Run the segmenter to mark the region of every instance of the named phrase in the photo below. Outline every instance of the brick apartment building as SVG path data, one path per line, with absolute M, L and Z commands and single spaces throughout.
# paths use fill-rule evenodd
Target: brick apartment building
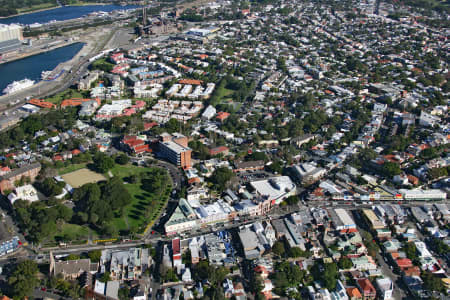
M 151 152 L 151 148 L 150 150 L 148 143 L 147 145 L 144 140 L 141 139 L 136 136 L 124 136 L 124 137 L 121 142 L 121 145 L 122 149 L 130 153 L 139 154 L 141 154 L 145 152 Z
M 41 169 L 41 163 L 34 163 L 30 164 L 24 166 L 20 168 L 15 169 L 1 176 L 0 177 L 0 192 L 3 193 L 7 190 L 13 190 L 15 187 L 15 182 L 20 180 L 25 177 L 28 177 L 33 182 Z

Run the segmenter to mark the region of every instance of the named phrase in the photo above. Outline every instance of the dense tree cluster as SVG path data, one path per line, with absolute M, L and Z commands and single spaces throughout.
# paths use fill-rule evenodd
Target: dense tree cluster
M 106 182 L 98 184 L 99 183 L 89 183 L 75 190 L 73 197 L 78 213 L 79 221 L 83 224 L 88 223 L 94 226 L 102 228 L 105 234 L 110 234 L 115 232 L 110 232 L 111 228 L 107 224 L 117 215 L 122 216 L 123 214 L 122 208 L 131 202 L 131 196 L 123 184 L 122 180 L 118 177 L 114 177 Z
M 77 281 L 68 281 L 61 278 L 53 277 L 51 277 L 47 284 L 48 288 L 54 289 L 59 291 L 62 296 L 68 297 L 73 299 L 77 299 L 81 298 L 84 294 L 84 289 L 82 289 Z
M 339 260 L 338 265 L 340 269 L 346 270 L 350 269 L 353 265 L 352 260 L 346 257 L 344 257 Z
M 130 160 L 130 159 L 127 154 L 121 153 L 123 154 L 119 154 L 115 159 L 115 162 L 121 165 L 126 165 Z
M 210 156 L 209 152 L 209 148 L 204 144 L 201 141 L 195 140 L 189 142 L 189 147 L 192 148 L 194 157 L 199 159 L 202 160 L 208 159 Z
M 21 299 L 28 298 L 32 293 L 34 289 L 38 284 L 39 280 L 37 276 L 39 270 L 37 264 L 33 261 L 27 260 L 18 264 L 8 278 L 8 282 L 14 296 L 14 298 Z
M 62 182 L 57 182 L 52 178 L 47 178 L 40 182 L 36 182 L 35 184 L 40 191 L 47 197 L 56 196 L 61 194 L 66 183 Z
M 184 21 L 195 22 L 200 22 L 204 20 L 203 16 L 196 13 L 196 11 L 192 9 L 186 9 L 181 15 L 179 19 Z
M 226 167 L 218 167 L 220 168 L 216 168 L 212 175 L 209 179 L 213 184 L 215 188 L 219 191 L 223 191 L 226 187 L 228 182 L 234 177 L 234 174 L 232 170 Z
M 298 203 L 300 199 L 299 198 L 298 196 L 294 195 L 295 196 L 291 196 L 285 199 L 285 202 L 289 205 L 294 205 Z
M 339 277 L 338 267 L 336 263 L 322 263 L 318 261 L 316 261 L 311 270 L 312 275 L 314 278 L 314 280 L 321 281 L 323 282 L 325 287 L 329 290 L 334 290 L 336 287 L 337 281 L 338 275 Z
M 279 257 L 283 257 L 286 251 L 284 245 L 284 243 L 280 241 L 276 241 L 272 246 L 272 252 Z
M 93 159 L 93 165 L 95 170 L 101 173 L 105 173 L 114 167 L 115 163 L 113 158 L 110 156 L 101 152 L 97 152 Z
M 271 275 L 271 279 L 272 279 L 276 288 L 276 291 L 282 295 L 286 293 L 286 290 L 290 287 L 295 287 L 302 283 L 306 276 L 306 271 L 300 269 L 298 265 L 291 263 L 287 261 L 283 261 L 276 264 L 275 268 L 276 272 Z
M 386 161 L 382 166 L 381 171 L 383 175 L 389 178 L 391 178 L 396 175 L 398 175 L 401 173 L 401 169 L 399 165 L 399 164 L 392 162 Z
M 225 279 L 228 274 L 229 274 L 229 270 L 225 267 L 221 266 L 216 266 L 210 265 L 208 261 L 201 261 L 193 267 L 193 276 L 194 280 L 199 281 L 208 281 L 211 287 L 207 289 L 205 294 L 211 299 L 223 299 L 224 292 L 222 287 L 222 283 Z
M 144 124 L 142 118 L 135 115 L 133 116 L 122 116 L 114 118 L 108 122 L 102 122 L 97 124 L 98 127 L 103 127 L 108 130 L 114 133 L 125 134 L 136 134 L 144 130 Z M 158 128 L 160 127 L 155 127 Z
M 38 201 L 30 203 L 28 201 L 18 200 L 14 202 L 14 207 L 17 221 L 20 229 L 27 235 L 27 239 L 34 242 L 39 242 L 47 240 L 53 237 L 58 231 L 58 226 L 65 222 L 69 222 L 72 218 L 73 213 L 71 209 L 61 204 L 57 204 L 49 207 L 44 201 Z
M 439 292 L 443 293 L 447 296 L 447 289 L 446 289 L 442 280 L 429 271 L 426 271 L 422 273 L 421 277 L 423 281 L 423 284 L 424 288 L 430 291 L 435 292 Z

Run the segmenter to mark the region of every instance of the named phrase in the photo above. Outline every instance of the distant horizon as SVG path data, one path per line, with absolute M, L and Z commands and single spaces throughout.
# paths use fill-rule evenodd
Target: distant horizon
M 34 12 L 26 13 L 4 18 L 0 18 L 0 23 L 8 25 L 13 24 L 27 25 L 31 25 L 36 23 L 43 24 L 50 22 L 54 20 L 59 21 L 75 19 L 94 12 L 103 11 L 109 12 L 117 10 L 129 9 L 138 8 L 138 5 L 127 5 L 123 6 L 115 4 L 106 4 L 102 5 L 96 4 L 91 5 L 73 6 L 68 5 L 64 6 L 55 7 Z M 54 12 L 59 9 L 61 11 Z

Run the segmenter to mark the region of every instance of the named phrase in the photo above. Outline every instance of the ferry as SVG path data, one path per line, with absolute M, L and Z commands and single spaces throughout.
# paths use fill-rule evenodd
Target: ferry
M 63 69 L 59 71 L 56 70 L 52 71 L 43 71 L 41 74 L 41 79 L 44 81 L 53 81 L 57 79 L 63 74 L 65 70 Z
M 47 80 L 50 76 L 52 73 L 52 71 L 42 71 L 41 75 L 41 79 L 43 80 Z
M 3 94 L 11 94 L 22 90 L 30 87 L 34 85 L 35 83 L 35 81 L 26 78 L 24 79 L 19 81 L 15 81 L 7 86 L 3 91 Z

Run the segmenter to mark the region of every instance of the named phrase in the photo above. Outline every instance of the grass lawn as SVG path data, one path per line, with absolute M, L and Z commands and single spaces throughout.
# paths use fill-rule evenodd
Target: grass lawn
M 46 101 L 56 104 L 60 104 L 63 100 L 74 98 L 86 98 L 87 95 L 84 95 L 77 90 L 73 89 L 68 89 L 66 90 L 61 92 L 54 95 L 50 97 L 46 97 L 45 100 Z
M 97 238 L 97 234 L 92 229 L 89 233 L 89 229 L 87 227 L 75 224 L 63 223 L 57 233 L 53 236 L 51 240 L 43 244 L 44 247 L 50 247 L 59 245 L 57 241 L 62 239 L 65 240 L 82 241 L 87 239 L 90 234 L 93 239 Z
M 68 6 L 83 6 L 100 5 L 105 5 L 105 3 L 97 2 L 99 3 L 93 2 L 88 2 L 78 1 L 75 3 L 73 3 Z
M 142 189 L 140 183 L 134 184 L 128 183 L 124 185 L 132 197 L 132 202 L 128 205 L 124 207 L 124 218 L 116 218 L 112 221 L 116 228 L 120 230 L 127 230 L 131 228 L 139 228 L 138 232 L 143 232 L 146 226 L 157 218 L 160 214 L 168 198 L 168 194 L 171 190 L 168 192 L 163 192 L 161 197 L 158 195 L 153 195 Z M 143 173 L 151 170 L 151 168 L 140 167 L 132 165 L 116 165 L 111 171 L 113 175 L 118 176 L 123 179 L 131 175 L 136 174 Z M 150 204 L 153 208 L 149 217 L 145 218 L 145 210 Z
M 36 5 L 30 6 L 32 7 L 19 8 L 18 11 L 20 13 L 32 12 L 34 11 L 51 8 L 56 7 L 54 8 L 59 7 L 54 3 L 41 3 L 43 4 Z
M 79 164 L 71 164 L 66 167 L 61 168 L 58 170 L 58 174 L 61 175 L 62 175 L 75 171 L 85 168 L 87 164 L 86 163 L 83 163 Z
M 74 224 L 63 224 L 60 232 L 59 235 L 67 235 L 73 237 L 79 237 L 86 238 L 87 240 L 87 236 L 89 233 L 89 229 L 80 225 Z
M 231 96 L 234 92 L 233 90 L 225 88 L 220 85 L 219 85 L 217 90 L 215 100 L 214 98 L 214 103 L 211 104 L 215 105 L 220 103 L 225 99 L 231 97 Z

